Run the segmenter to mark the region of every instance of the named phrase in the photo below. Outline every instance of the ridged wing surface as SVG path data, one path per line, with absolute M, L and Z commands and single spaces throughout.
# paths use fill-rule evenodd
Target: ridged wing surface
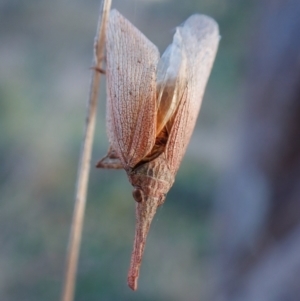
M 106 69 L 107 81 L 107 129 L 110 143 L 112 147 L 117 153 L 124 167 L 133 167 L 150 152 L 155 142 L 157 106 L 156 101 L 156 71 L 159 58 L 159 52 L 156 46 L 152 43 L 137 29 L 116 10 L 112 10 L 110 16 L 108 24 L 106 40 L 107 48 L 107 65 Z
M 178 98 L 179 100 L 176 111 L 172 118 L 168 121 L 167 126 L 170 130 L 165 152 L 169 167 L 172 172 L 176 174 L 192 134 L 200 108 L 207 81 L 209 77 L 216 53 L 220 37 L 217 23 L 211 18 L 204 15 L 195 14 L 191 16 L 183 25 L 177 28 L 174 38 L 173 43 L 179 44 L 176 41 L 181 41 L 180 47 L 182 52 L 181 56 L 183 61 L 177 80 L 175 89 L 180 90 Z

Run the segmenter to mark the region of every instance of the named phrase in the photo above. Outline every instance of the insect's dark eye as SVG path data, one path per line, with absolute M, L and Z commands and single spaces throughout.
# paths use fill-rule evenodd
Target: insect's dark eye
M 133 191 L 133 193 L 132 193 L 134 198 L 136 202 L 142 202 L 144 198 L 144 194 L 142 190 L 137 188 L 136 187 Z

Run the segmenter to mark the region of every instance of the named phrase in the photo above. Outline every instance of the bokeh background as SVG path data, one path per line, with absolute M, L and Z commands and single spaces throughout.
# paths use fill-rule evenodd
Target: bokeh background
M 133 292 L 127 287 L 126 278 L 133 242 L 135 218 L 131 188 L 124 171 L 109 171 L 92 169 L 79 266 L 75 300 L 136 300 L 193 301 L 202 300 L 225 301 L 299 301 L 300 291 L 300 40 L 300 0 L 262 0 L 258 1 L 218 0 L 113 0 L 113 5 L 163 51 L 171 41 L 175 27 L 196 11 L 215 17 L 219 25 L 222 38 L 194 135 L 170 193 L 154 219 L 149 236 L 142 266 L 138 292 Z M 100 1 L 0 0 L 0 254 L 0 299 L 8 301 L 58 300 L 61 293 L 66 250 L 74 201 L 74 190 L 85 116 L 91 72 L 93 40 L 96 30 Z M 105 129 L 105 84 L 102 80 L 93 158 L 93 164 L 106 153 L 108 145 Z

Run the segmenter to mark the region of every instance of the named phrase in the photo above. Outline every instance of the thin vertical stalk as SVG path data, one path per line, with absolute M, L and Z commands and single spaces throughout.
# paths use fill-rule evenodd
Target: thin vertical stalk
M 111 4 L 111 0 L 103 0 L 102 3 L 99 17 L 97 31 L 94 42 L 94 54 L 93 63 L 95 68 L 91 79 L 85 131 L 80 158 L 78 170 L 77 181 L 75 196 L 75 203 L 67 254 L 64 284 L 61 301 L 72 301 L 74 297 L 75 285 L 82 232 L 87 194 L 88 181 L 89 177 L 90 165 L 92 149 L 96 120 L 97 103 L 99 91 L 100 72 L 104 55 L 105 38 L 106 26 Z

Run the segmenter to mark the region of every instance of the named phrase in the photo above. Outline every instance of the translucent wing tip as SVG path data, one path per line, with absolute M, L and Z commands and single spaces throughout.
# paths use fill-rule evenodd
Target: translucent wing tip
M 110 14 L 112 16 L 114 16 L 121 15 L 117 9 L 111 9 Z
M 219 32 L 219 28 L 218 24 L 213 18 L 206 15 L 200 14 L 194 14 L 188 18 L 188 19 L 180 26 L 184 28 L 188 27 L 192 31 L 198 35 L 204 35 L 215 36 L 219 41 L 220 37 Z

